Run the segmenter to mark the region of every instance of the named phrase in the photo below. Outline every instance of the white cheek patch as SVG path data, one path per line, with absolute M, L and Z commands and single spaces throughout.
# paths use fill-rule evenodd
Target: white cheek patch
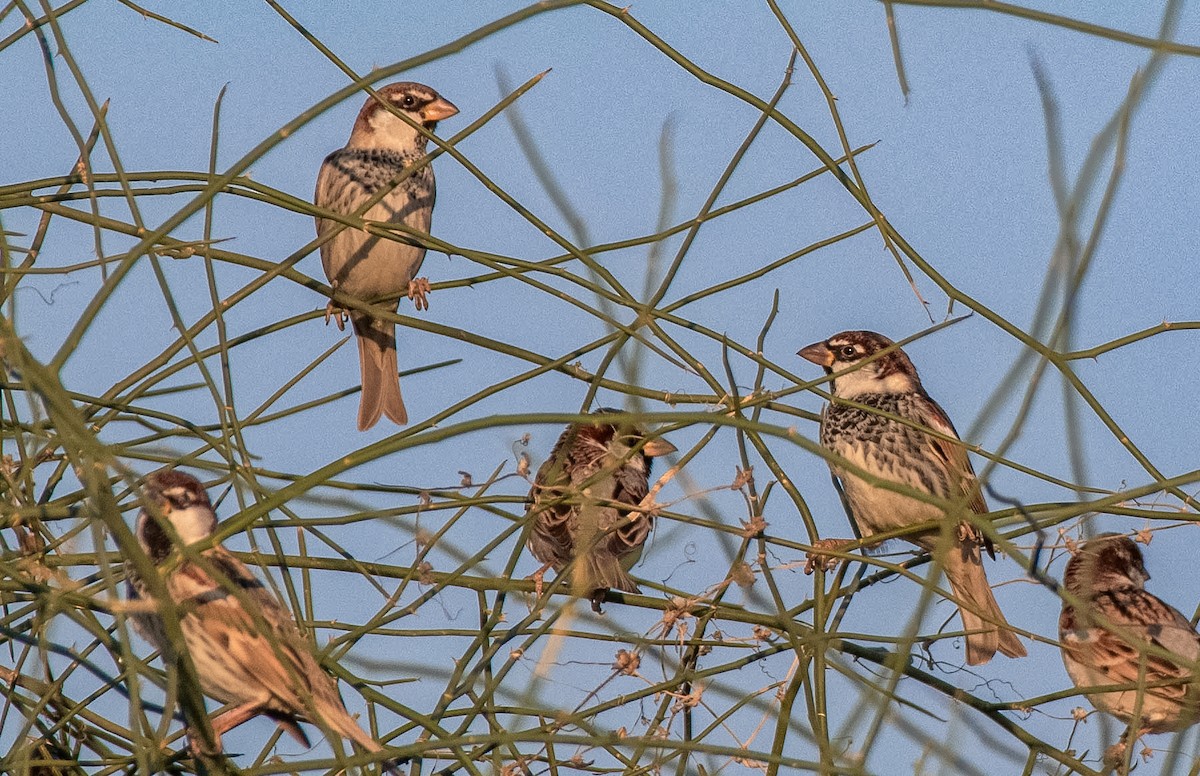
M 418 131 L 404 121 L 387 110 L 382 108 L 375 111 L 368 122 L 375 134 L 376 145 L 387 147 L 397 146 L 402 147 L 414 144 L 419 135 Z
M 880 381 L 870 372 L 869 367 L 851 372 L 836 378 L 836 394 L 843 398 L 850 398 L 867 393 L 879 393 L 884 392 Z
M 895 371 L 883 378 L 878 377 L 871 364 L 836 378 L 836 392 L 839 397 L 849 399 L 862 394 L 875 394 L 906 393 L 912 389 L 912 382 L 909 376 Z
M 876 383 L 881 386 L 881 392 L 890 393 L 903 393 L 908 391 L 912 388 L 909 376 L 901 373 L 894 373 L 889 375 L 881 381 L 877 380 Z
M 206 538 L 211 535 L 216 525 L 215 517 L 210 509 L 197 505 L 182 509 L 172 510 L 169 515 L 170 522 L 179 536 L 180 542 L 185 546 Z

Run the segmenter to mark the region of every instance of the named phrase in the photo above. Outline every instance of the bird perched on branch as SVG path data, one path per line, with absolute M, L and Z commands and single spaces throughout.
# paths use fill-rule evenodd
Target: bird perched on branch
M 855 524 L 863 537 L 946 518 L 945 508 L 862 478 L 851 466 L 874 478 L 945 501 L 962 503 L 976 515 L 988 512 L 966 451 L 946 413 L 925 391 L 910 358 L 887 337 L 868 331 L 847 331 L 801 349 L 797 354 L 836 375 L 831 384 L 832 401 L 823 410 L 820 432 L 821 445 L 850 465 L 829 461 L 832 473 L 839 482 Z M 945 571 L 966 631 L 967 664 L 986 664 L 998 650 L 1008 657 L 1026 656 L 1026 650 L 1009 626 L 993 595 L 982 564 L 981 549 L 994 556 L 991 541 L 965 519 L 959 524 L 903 537 L 937 556 Z M 852 540 L 829 539 L 818 542 L 819 547 L 836 549 Z M 830 564 L 815 553 L 809 557 L 808 572 L 817 563 Z
M 1110 685 L 1128 685 L 1128 689 L 1086 694 L 1094 707 L 1115 716 L 1130 727 L 1127 738 L 1107 750 L 1105 760 L 1121 761 L 1127 745 L 1147 733 L 1179 732 L 1200 720 L 1200 685 L 1196 662 L 1200 659 L 1200 636 L 1183 614 L 1143 588 L 1149 578 L 1140 549 L 1130 538 L 1116 534 L 1103 534 L 1085 543 L 1068 563 L 1064 575 L 1065 596 L 1059 623 L 1061 653 L 1067 672 L 1078 689 Z
M 126 564 L 128 599 L 144 605 L 131 607 L 131 621 L 138 632 L 160 652 L 167 666 L 175 665 L 177 656 L 161 614 L 167 605 L 174 608 L 186 647 L 205 695 L 235 706 L 211 720 L 218 754 L 221 750 L 220 735 L 259 714 L 270 717 L 306 747 L 311 746 L 299 723 L 302 719 L 355 743 L 367 752 L 380 752 L 384 748 L 360 727 L 344 707 L 335 683 L 320 666 L 287 608 L 236 558 L 219 544 L 200 552 L 198 557 L 179 556 L 177 549 L 211 537 L 218 523 L 204 486 L 192 475 L 169 469 L 150 474 L 143 485 L 143 508 L 137 520 L 136 533 L 141 548 L 160 571 L 170 602 L 157 602 L 131 562 Z M 200 750 L 194 731 L 190 736 L 191 749 L 198 754 Z
M 380 88 L 361 109 L 346 146 L 330 154 L 321 165 L 313 204 L 338 214 L 353 214 L 373 198 L 377 200 L 361 217 L 369 221 L 403 225 L 423 234 L 429 232 L 435 197 L 434 172 L 427 160 L 419 169 L 412 169 L 425 158 L 427 139 L 416 127 L 432 132 L 439 121 L 455 115 L 459 109 L 426 85 L 404 81 Z M 332 219 L 316 218 L 318 238 L 338 230 L 320 249 L 323 267 L 333 290 L 397 311 L 402 293 L 412 299 L 417 309 L 427 309 L 428 280 L 416 277 L 427 250 L 396 230 L 385 236 L 347 227 Z M 383 414 L 399 425 L 407 424 L 407 412 L 400 392 L 394 324 L 352 309 L 349 314 L 358 342 L 362 388 L 358 418 L 358 430 L 370 429 Z M 333 317 L 341 329 L 347 312 L 329 302 L 325 321 Z
M 677 448 L 665 439 L 648 437 L 644 429 L 626 422 L 605 420 L 604 415 L 620 411 L 608 408 L 596 410 L 594 422 L 570 424 L 558 440 L 548 460 L 540 467 L 527 500 L 527 515 L 532 522 L 527 544 L 535 557 L 545 564 L 536 576 L 540 583 L 541 574 L 550 566 L 558 573 L 570 568 L 572 594 L 590 598 L 597 613 L 607 588 L 636 593 L 640 590 L 628 572 L 637 561 L 654 522 L 652 514 L 636 510 L 648 493 L 652 459 L 674 452 Z

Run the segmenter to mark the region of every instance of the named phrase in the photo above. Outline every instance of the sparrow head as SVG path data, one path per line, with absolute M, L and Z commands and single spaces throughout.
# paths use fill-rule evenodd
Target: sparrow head
M 393 150 L 423 150 L 428 140 L 411 125 L 392 113 L 390 108 L 403 113 L 414 122 L 433 132 L 438 122 L 459 113 L 457 107 L 441 96 L 433 88 L 414 82 L 399 82 L 377 89 L 376 95 L 368 98 L 355 123 L 348 146 L 358 148 L 379 148 Z
M 827 375 L 852 370 L 835 378 L 832 384 L 832 391 L 837 397 L 848 398 L 863 394 L 902 393 L 922 390 L 919 376 L 910 359 L 892 340 L 878 333 L 867 331 L 844 331 L 826 340 L 802 348 L 797 355 L 823 367 Z M 890 347 L 890 352 L 878 355 Z
M 660 457 L 678 450 L 674 445 L 662 438 L 647 438 L 647 432 L 638 425 L 626 423 L 614 424 L 599 421 L 593 424 L 580 426 L 580 433 L 604 445 L 615 458 L 625 458 L 629 451 L 640 447 L 641 454 L 648 458 Z M 593 415 L 599 415 L 620 413 L 618 409 L 603 407 L 594 411 Z
M 136 532 L 141 548 L 158 564 L 171 553 L 172 540 L 163 529 L 160 521 L 169 521 L 182 544 L 190 544 L 210 536 L 216 528 L 217 520 L 205 489 L 194 476 L 172 469 L 164 469 L 146 476 L 143 486 L 143 499 L 152 509 L 142 509 L 138 518 Z
M 568 435 L 573 431 L 574 445 L 587 459 L 597 460 L 606 455 L 612 463 L 622 462 L 640 464 L 645 473 L 649 475 L 651 459 L 674 452 L 678 449 L 666 440 L 658 437 L 648 438 L 645 430 L 637 425 L 625 422 L 613 423 L 599 419 L 595 422 L 576 424 L 567 431 Z M 593 414 L 598 416 L 620 413 L 620 410 L 605 407 L 595 410 Z M 636 449 L 640 452 L 630 454 Z
M 1145 567 L 1142 554 L 1138 546 L 1127 536 L 1114 533 L 1105 533 L 1098 536 L 1084 544 L 1068 563 L 1064 575 L 1064 585 L 1069 592 L 1080 598 L 1087 598 L 1096 593 L 1131 588 L 1142 589 L 1150 576 Z

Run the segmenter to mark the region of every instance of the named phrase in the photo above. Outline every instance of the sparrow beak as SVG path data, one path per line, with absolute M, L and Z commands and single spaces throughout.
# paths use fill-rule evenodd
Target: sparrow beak
M 648 457 L 660 457 L 677 451 L 676 446 L 661 438 L 655 438 L 647 441 L 641 451 Z
M 834 362 L 834 356 L 832 352 L 824 342 L 819 342 L 807 346 L 798 351 L 797 355 L 811 362 L 826 368 L 830 368 Z
M 459 111 L 457 107 L 443 97 L 440 97 L 424 107 L 421 112 L 422 118 L 425 122 L 436 122 L 450 117 L 457 114 Z

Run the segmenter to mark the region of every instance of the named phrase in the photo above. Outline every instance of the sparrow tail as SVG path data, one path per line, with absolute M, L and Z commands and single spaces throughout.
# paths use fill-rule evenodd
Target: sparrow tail
M 394 323 L 379 321 L 360 314 L 351 314 L 359 349 L 362 389 L 358 417 L 358 427 L 359 431 L 370 429 L 384 415 L 399 425 L 407 425 L 408 419 L 400 388 Z
M 592 551 L 587 553 L 575 561 L 572 583 L 573 592 L 582 597 L 589 597 L 597 589 L 614 589 L 631 593 L 640 593 L 640 589 L 627 571 L 622 567 L 620 559 L 608 553 Z
M 381 752 L 384 747 L 359 726 L 357 722 L 342 708 L 327 708 L 322 715 L 326 724 L 330 729 L 356 744 L 362 749 L 371 753 Z M 403 762 L 395 759 L 390 759 L 382 762 L 383 769 L 395 776 L 399 776 L 399 767 Z
M 992 592 L 983 567 L 979 545 L 973 542 L 962 542 L 949 554 L 944 570 L 955 598 L 961 602 L 959 609 L 966 633 L 967 664 L 980 665 L 989 662 L 997 650 L 1006 656 L 1013 658 L 1026 656 L 1027 652 L 1015 633 L 1011 630 Z
M 311 742 L 299 724 L 295 716 L 290 714 L 280 713 L 272 711 L 264 711 L 263 713 L 269 718 L 273 720 L 285 731 L 289 734 L 300 744 L 307 749 L 312 747 Z

